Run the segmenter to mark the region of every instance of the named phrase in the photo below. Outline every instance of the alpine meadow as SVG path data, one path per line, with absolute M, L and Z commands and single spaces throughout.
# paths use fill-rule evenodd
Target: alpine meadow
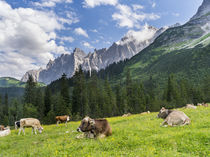
M 154 0 L 147 1 L 129 0 L 31 0 L 0 0 L 0 157 L 75 157 L 79 156 L 90 157 L 154 157 L 166 157 L 170 156 L 183 157 L 205 157 L 210 156 L 210 0 L 164 0 L 160 1 Z

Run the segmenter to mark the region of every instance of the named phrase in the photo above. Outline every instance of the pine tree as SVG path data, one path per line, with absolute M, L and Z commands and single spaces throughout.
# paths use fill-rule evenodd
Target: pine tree
M 132 81 L 131 76 L 129 68 L 126 75 L 126 97 L 128 105 L 128 108 L 129 112 L 132 112 L 133 110 L 132 106 L 131 108 L 132 102 L 132 94 L 133 96 L 132 90 L 133 92 L 132 87 Z
M 41 88 L 38 88 L 36 93 L 35 104 L 35 105 L 37 108 L 38 113 L 40 120 L 43 120 L 44 116 L 45 107 L 44 102 L 43 92 L 42 92 Z
M 8 94 L 6 92 L 4 99 L 4 105 L 3 112 L 4 116 L 8 116 L 9 112 L 9 108 L 8 99 Z
M 51 109 L 52 101 L 51 102 L 52 96 L 51 91 L 49 87 L 47 87 L 45 88 L 44 103 L 44 114 L 46 117 L 48 113 Z
M 105 102 L 107 103 L 103 104 L 106 106 L 104 106 L 105 110 L 107 116 L 112 116 L 116 114 L 118 110 L 116 104 L 116 102 L 114 94 L 108 81 L 109 80 L 105 80 L 105 86 L 104 84 L 105 94 Z
M 35 105 L 35 99 L 37 83 L 33 81 L 35 80 L 33 78 L 30 74 L 28 80 L 26 83 L 24 97 L 24 103 Z
M 65 73 L 64 73 L 61 78 L 61 95 L 63 98 L 68 108 L 69 106 L 70 108 L 70 98 L 69 91 L 68 80 Z
M 99 84 L 97 76 L 94 74 L 93 74 L 89 81 L 88 86 L 88 103 L 91 110 L 90 111 L 90 116 L 94 118 L 101 116 L 98 114 L 100 114 L 99 107 L 99 87 L 98 89 Z
M 72 96 L 72 114 L 77 115 L 79 114 L 82 118 L 83 117 L 89 114 L 89 108 L 88 104 L 87 93 L 86 82 L 84 74 L 82 69 L 81 66 L 80 66 L 78 71 L 76 71 L 73 79 L 74 79 L 73 93 Z

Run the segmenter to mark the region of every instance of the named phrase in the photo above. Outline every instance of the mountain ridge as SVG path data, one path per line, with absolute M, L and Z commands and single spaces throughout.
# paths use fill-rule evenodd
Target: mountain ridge
M 83 70 L 88 71 L 98 71 L 105 68 L 109 65 L 116 62 L 130 58 L 138 53 L 154 41 L 154 39 L 167 29 L 167 28 L 156 29 L 156 28 L 146 25 L 145 24 L 143 31 L 138 31 L 139 35 L 143 35 L 144 37 L 147 33 L 151 34 L 148 37 L 148 35 L 144 38 L 135 35 L 136 31 L 131 31 L 126 34 L 120 41 L 114 43 L 108 48 L 104 48 L 97 50 L 95 49 L 93 53 L 85 54 L 81 49 L 77 48 L 74 49 L 73 53 L 69 54 L 62 55 L 54 60 L 55 61 L 50 60 L 47 65 L 45 69 L 33 70 L 28 71 L 22 78 L 21 81 L 27 81 L 29 75 L 33 76 L 34 80 L 48 84 L 57 79 L 60 78 L 63 73 L 67 74 L 67 77 L 71 77 L 81 64 Z

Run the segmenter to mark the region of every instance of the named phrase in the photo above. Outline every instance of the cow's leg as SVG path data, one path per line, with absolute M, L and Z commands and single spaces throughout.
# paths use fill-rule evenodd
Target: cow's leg
M 20 126 L 18 135 L 20 135 L 22 128 Z
M 34 130 L 34 131 L 37 136 L 37 132 L 35 131 L 37 131 L 37 127 L 35 125 Z
M 164 120 L 161 125 L 161 126 L 165 126 L 163 125 L 167 124 L 167 120 Z
M 66 120 L 65 125 L 67 128 L 67 122 Z
M 25 136 L 25 128 L 23 126 L 23 132 Z
M 32 126 L 32 133 L 33 135 L 34 128 Z

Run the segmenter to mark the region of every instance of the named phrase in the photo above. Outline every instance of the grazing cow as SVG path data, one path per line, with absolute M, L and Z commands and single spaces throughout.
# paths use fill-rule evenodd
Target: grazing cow
M 110 136 L 112 134 L 112 130 L 107 120 L 105 119 L 92 119 L 88 117 L 85 117 L 81 122 L 81 123 L 77 130 L 78 132 L 82 132 L 86 133 L 86 137 L 89 136 L 95 135 L 94 136 L 94 137 L 98 137 L 102 138 L 108 136 Z
M 141 115 L 150 114 L 150 111 L 146 111 L 148 112 L 142 112 Z
M 162 126 L 164 126 L 166 124 L 170 126 L 175 126 L 179 125 L 183 126 L 189 124 L 190 124 L 190 120 L 188 116 L 186 116 L 184 112 L 176 110 L 171 110 L 165 109 L 163 106 L 158 115 L 158 118 L 162 118 L 165 119 L 161 125 Z
M 16 129 L 20 128 L 20 121 L 16 121 L 15 124 L 15 129 L 18 130 Z
M 65 125 L 67 125 L 67 123 L 70 119 L 70 116 L 66 115 L 62 116 L 56 116 L 55 120 L 56 118 L 56 125 L 57 125 L 61 122 L 65 122 Z
M 126 117 L 131 116 L 131 113 L 126 113 L 128 114 L 123 114 L 122 117 Z
M 6 129 L 5 127 L 3 131 L 0 131 L 0 137 L 6 136 L 10 134 L 11 133 L 10 128 L 11 127 L 6 127 Z
M 198 107 L 194 106 L 194 104 L 186 104 L 186 107 L 184 108 L 195 109 Z
M 6 130 L 4 129 L 6 128 L 2 125 L 0 125 L 0 131 Z
M 38 129 L 41 134 L 43 129 L 44 128 L 42 128 L 39 120 L 34 118 L 25 118 L 20 120 L 20 124 L 19 135 L 20 135 L 22 129 L 24 134 L 25 134 L 24 126 L 25 127 L 32 127 L 32 135 L 34 130 L 35 134 L 37 134 L 36 130 Z

